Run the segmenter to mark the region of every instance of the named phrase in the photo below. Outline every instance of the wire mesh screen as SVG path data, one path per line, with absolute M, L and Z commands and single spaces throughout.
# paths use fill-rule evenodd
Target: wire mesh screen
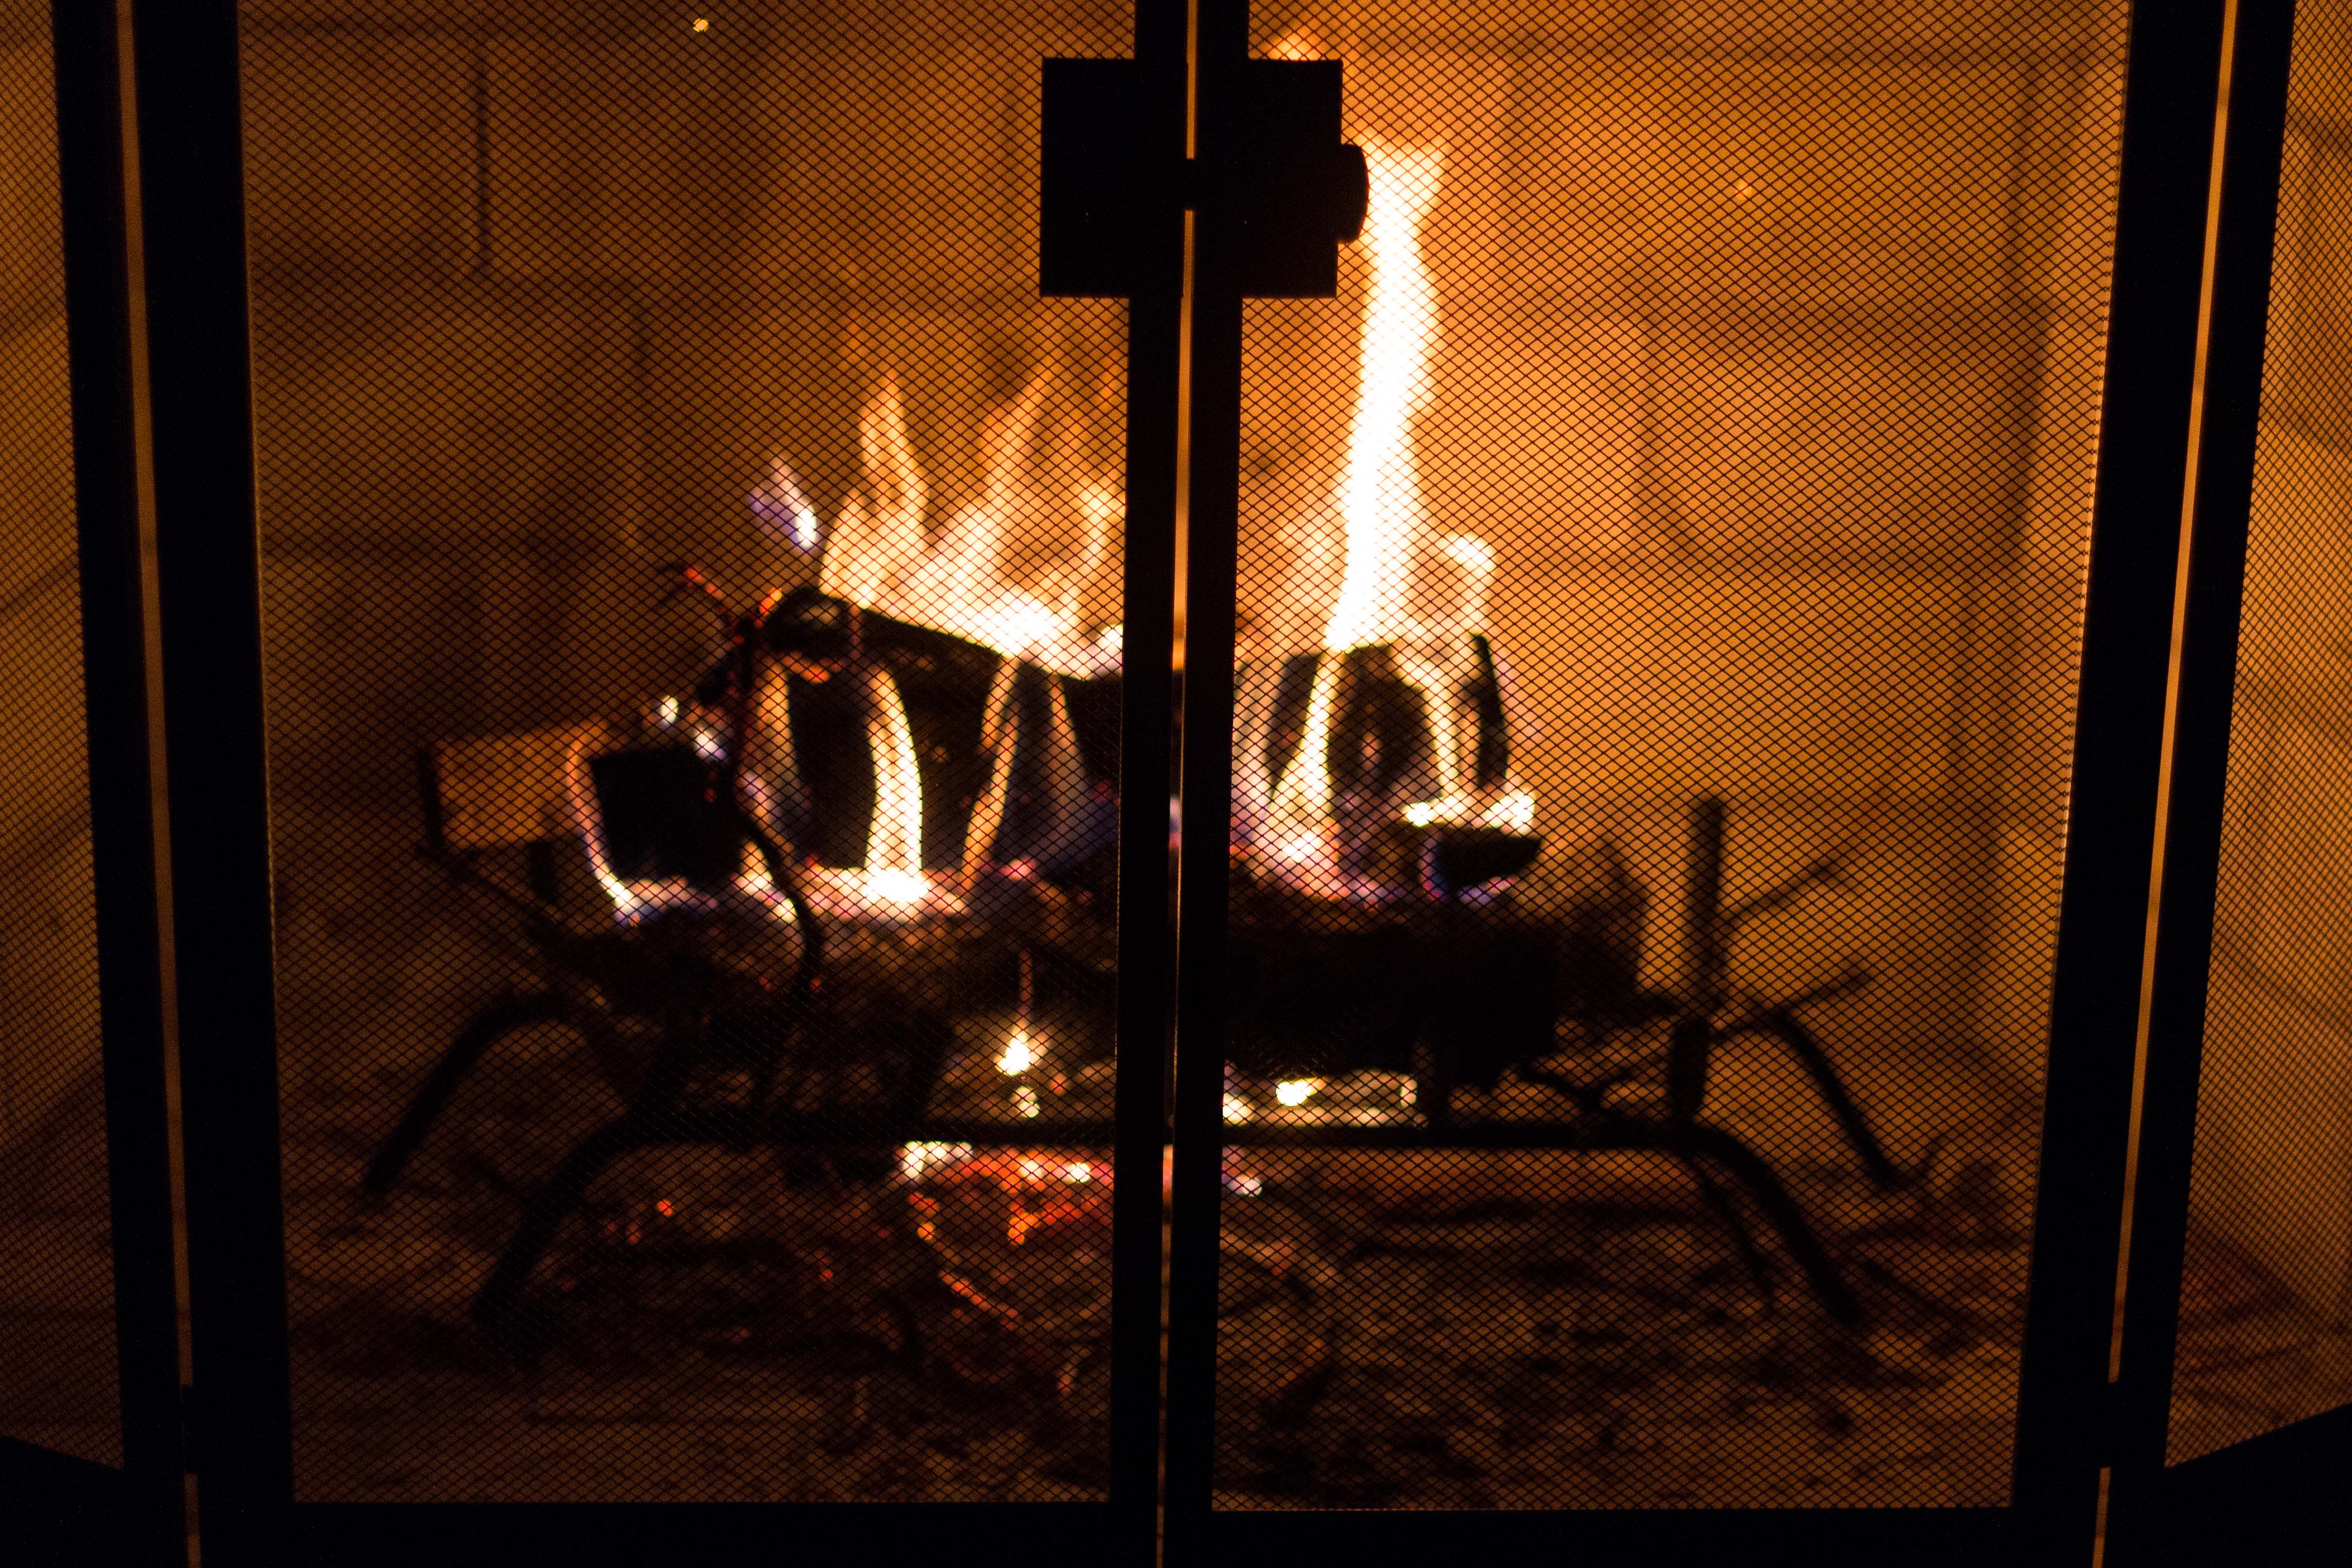
M 12 890 L 0 917 L 0 1007 L 10 1022 L 0 1049 L 0 1190 L 9 1194 L 0 1245 L 0 1435 L 108 1464 L 121 1461 L 105 1120 L 100 1069 L 99 995 L 82 688 L 81 637 L 53 68 L 47 5 L 18 4 L 0 8 L 0 666 L 15 714 L 12 737 L 0 752 L 0 868 Z
M 539 3 L 397 6 L 286 1 L 246 8 L 245 102 L 277 894 L 283 1132 L 298 1496 L 364 1500 L 1036 1500 L 1105 1495 L 1125 315 L 1118 302 L 1039 300 L 1035 259 L 1040 58 L 1127 54 L 1132 25 L 1110 0 L 727 6 Z
M 2297 6 L 2243 603 L 2192 1180 L 2192 1207 L 2176 1360 L 2169 1457 L 2176 1463 L 2352 1401 L 2352 1143 L 2346 1131 L 2352 1078 L 2352 967 L 2339 938 L 2352 762 L 2343 584 L 2352 564 L 2352 433 L 2342 410 L 2352 385 L 2352 323 L 2339 256 L 2352 213 L 2352 167 L 2343 133 L 2352 123 L 2352 15 L 2337 5 Z
M 1335 300 L 1254 303 L 1246 319 L 1231 1012 L 1216 1468 L 1221 1508 L 1673 1508 L 1996 1505 L 2007 1501 L 2078 627 L 2102 370 L 2125 35 L 2120 4 L 1897 7 L 1306 3 L 1259 7 L 1258 53 L 1346 61 L 1348 134 L 1368 155 L 1370 212 Z

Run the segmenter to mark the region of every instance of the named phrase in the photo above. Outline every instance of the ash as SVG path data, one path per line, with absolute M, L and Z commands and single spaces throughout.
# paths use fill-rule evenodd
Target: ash
M 399 1190 L 376 1207 L 355 1196 L 358 1171 L 441 1042 L 481 997 L 514 977 L 441 911 L 436 874 L 409 858 L 404 814 L 292 820 L 290 862 L 334 868 L 284 895 L 282 1084 L 298 1495 L 311 1500 L 1051 1500 L 1102 1497 L 1108 1480 L 1108 1179 L 1088 1196 L 899 1182 L 889 1150 L 832 1160 L 694 1149 L 632 1156 L 603 1178 L 540 1280 L 554 1340 L 538 1364 L 520 1368 L 475 1338 L 464 1310 L 509 1232 L 528 1182 L 619 1104 L 576 1036 L 550 1026 L 486 1064 Z M 1921 1182 L 1880 1196 L 1838 1159 L 1775 1155 L 1868 1308 L 1862 1331 L 1832 1325 L 1787 1268 L 1769 1300 L 1753 1288 L 1727 1237 L 1668 1166 L 1636 1155 L 1326 1152 L 1238 1155 L 1221 1268 L 1216 1484 L 1223 1508 L 1520 1508 L 1971 1506 L 2006 1500 L 2037 1126 L 2031 1108 L 1923 1069 L 1913 1103 L 1883 1113 L 1940 1145 Z M 2308 1359 L 2326 1347 L 2272 1299 L 2237 1296 L 2226 1333 Z M 957 1289 L 1003 1261 L 1007 1217 L 1021 1235 L 1016 1330 Z M 2186 1399 L 2213 1381 L 2185 1370 Z M 980 1060 L 950 1081 L 986 1082 Z

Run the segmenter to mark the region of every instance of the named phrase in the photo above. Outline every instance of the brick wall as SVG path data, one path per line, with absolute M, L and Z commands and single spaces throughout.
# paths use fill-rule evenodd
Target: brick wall
M 571 719 L 671 686 L 697 666 L 707 626 L 692 610 L 661 610 L 661 563 L 686 557 L 744 591 L 807 567 L 776 561 L 751 526 L 745 500 L 773 456 L 787 454 L 827 513 L 856 475 L 854 332 L 902 346 L 919 447 L 950 496 L 977 446 L 984 405 L 1072 318 L 1115 326 L 1117 306 L 1039 307 L 1034 296 L 1034 56 L 1124 50 L 1126 8 L 1090 0 L 993 8 L 902 3 L 763 22 L 722 16 L 699 35 L 675 6 L 425 4 L 383 6 L 274 0 L 247 6 L 246 115 L 261 480 L 277 784 L 300 795 L 395 802 L 409 786 L 408 750 L 430 735 Z

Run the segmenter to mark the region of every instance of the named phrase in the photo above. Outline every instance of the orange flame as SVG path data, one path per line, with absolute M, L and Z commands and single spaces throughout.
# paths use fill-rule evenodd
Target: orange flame
M 1363 238 L 1370 271 L 1360 342 L 1360 380 L 1338 506 L 1347 544 L 1342 585 L 1322 638 L 1327 652 L 1392 644 L 1398 675 L 1422 691 L 1431 724 L 1437 794 L 1403 809 L 1409 823 L 1472 822 L 1524 832 L 1532 825 L 1533 799 L 1512 784 L 1494 794 L 1474 787 L 1475 733 L 1456 710 L 1470 633 L 1483 631 L 1495 552 L 1482 539 L 1434 530 L 1421 484 L 1412 424 L 1432 399 L 1431 361 L 1439 317 L 1434 285 L 1422 249 L 1421 230 L 1436 200 L 1444 165 L 1443 147 L 1367 139 L 1363 142 L 1370 178 L 1370 202 Z M 1338 865 L 1328 754 L 1340 673 L 1338 660 L 1327 658 L 1316 675 L 1297 752 L 1272 793 L 1265 843 L 1283 874 L 1324 897 L 1355 894 Z
M 1429 356 L 1437 317 L 1434 287 L 1421 252 L 1419 228 L 1434 202 L 1442 167 L 1442 150 L 1434 146 L 1405 146 L 1368 140 L 1364 146 L 1371 185 L 1364 237 L 1370 263 L 1370 281 L 1361 341 L 1361 378 L 1340 500 L 1347 542 L 1344 584 L 1326 632 L 1325 647 L 1339 649 L 1409 637 L 1415 630 L 1410 613 L 1415 552 L 1428 528 L 1412 433 L 1412 418 L 1430 400 Z
M 1080 636 L 1081 594 L 1105 563 L 1124 501 L 1117 487 L 1073 460 L 1071 431 L 1048 426 L 1045 409 L 1056 366 L 1049 360 L 1010 403 L 995 410 L 983 429 L 987 458 L 980 497 L 940 521 L 932 517 L 931 493 L 908 434 L 904 402 L 896 375 L 884 373 L 859 414 L 861 481 L 845 501 L 825 543 L 819 590 L 876 612 L 958 636 L 1012 658 L 1029 659 L 1062 673 L 1089 675 L 1118 669 L 1120 642 L 1114 626 L 1090 640 Z M 823 904 L 857 913 L 906 913 L 956 902 L 922 872 L 922 786 L 903 702 L 886 670 L 866 672 L 866 732 L 878 789 L 864 867 L 846 876 L 818 874 L 812 889 Z M 1072 528 L 1058 560 L 1026 586 L 1015 586 L 1007 559 L 1016 524 L 1040 519 L 1065 521 Z M 982 846 L 1001 813 L 1002 778 L 975 817 L 974 834 Z M 992 733 L 1012 694 L 1008 664 L 990 701 Z
M 1041 484 L 1034 470 L 1068 467 L 1040 426 L 1054 370 L 1050 364 L 1037 372 L 1011 404 L 996 411 L 985 426 L 987 462 L 981 498 L 938 522 L 935 538 L 925 536 L 930 495 L 908 435 L 901 395 L 895 376 L 884 375 L 859 416 L 863 481 L 844 507 L 825 548 L 820 590 L 869 609 L 950 633 L 1011 657 L 1030 659 L 1063 673 L 1093 676 L 1118 668 L 1115 627 L 1090 640 L 1080 637 L 1080 594 L 1108 559 L 1112 526 L 1123 513 L 1123 496 L 1104 479 L 1057 473 Z M 1077 547 L 1027 588 L 1013 586 L 1005 561 L 1013 529 L 1024 518 L 1073 516 Z

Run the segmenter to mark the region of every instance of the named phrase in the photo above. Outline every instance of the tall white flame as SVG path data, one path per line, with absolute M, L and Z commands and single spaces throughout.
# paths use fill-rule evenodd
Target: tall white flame
M 1118 668 L 1117 643 L 1080 637 L 1080 600 L 1086 585 L 1103 567 L 1124 499 L 1099 479 L 1041 487 L 1031 471 L 1057 458 L 1040 430 L 1053 370 L 1048 365 L 989 420 L 985 433 L 987 460 L 981 497 L 940 521 L 935 538 L 925 539 L 929 494 L 908 434 L 902 399 L 895 376 L 884 375 L 860 415 L 860 441 L 865 479 L 845 505 L 826 546 L 819 584 L 821 591 L 872 610 L 956 635 L 1011 657 L 1027 658 L 1064 673 L 1092 676 Z M 1006 556 L 1015 527 L 1023 519 L 1075 514 L 1077 549 L 1042 574 L 1034 591 L 1013 586 Z
M 874 765 L 877 792 L 861 889 L 866 900 L 887 904 L 920 903 L 930 890 L 922 870 L 922 792 L 914 742 L 904 705 L 886 672 L 877 668 L 866 672 L 867 737 Z
M 1360 353 L 1361 379 L 1340 499 L 1347 549 L 1343 585 L 1325 635 L 1326 648 L 1339 649 L 1405 638 L 1418 630 L 1412 614 L 1416 557 L 1429 530 L 1412 433 L 1412 420 L 1430 399 L 1429 359 L 1437 317 L 1434 287 L 1422 253 L 1419 230 L 1435 200 L 1442 170 L 1442 149 L 1433 145 L 1402 145 L 1367 139 L 1364 147 L 1370 177 L 1370 201 L 1363 237 L 1371 267 Z
M 1396 676 L 1421 690 L 1431 730 L 1434 795 L 1402 807 L 1403 820 L 1416 826 L 1465 822 L 1526 832 L 1532 821 L 1532 799 L 1514 784 L 1481 789 L 1474 783 L 1475 734 L 1457 710 L 1458 694 L 1475 670 L 1469 633 L 1483 631 L 1495 552 L 1476 536 L 1435 531 L 1421 485 L 1412 425 L 1433 396 L 1431 364 L 1438 321 L 1434 285 L 1422 248 L 1421 229 L 1434 205 L 1443 171 L 1442 147 L 1365 139 L 1370 198 L 1363 240 L 1370 270 L 1360 342 L 1360 383 L 1338 503 L 1346 548 L 1343 584 L 1323 636 L 1326 653 L 1391 644 Z M 1340 869 L 1329 753 L 1341 672 L 1339 659 L 1326 657 L 1316 674 L 1297 752 L 1272 792 L 1263 842 L 1286 877 L 1322 897 L 1382 896 Z
M 1417 575 L 1431 539 L 1411 426 L 1431 395 L 1429 363 L 1436 322 L 1435 289 L 1421 250 L 1420 229 L 1436 197 L 1444 158 L 1440 147 L 1392 143 L 1369 138 L 1364 142 L 1370 195 L 1363 238 L 1370 265 L 1360 357 L 1360 381 L 1339 503 L 1347 542 L 1342 588 L 1324 634 L 1328 651 L 1406 640 L 1428 629 L 1415 619 Z M 1316 674 L 1297 752 L 1276 787 L 1270 813 L 1271 849 L 1291 874 L 1328 897 L 1344 893 L 1336 860 L 1328 751 L 1340 670 L 1337 660 L 1327 659 Z M 1466 561 L 1464 549 L 1440 547 L 1444 558 Z

